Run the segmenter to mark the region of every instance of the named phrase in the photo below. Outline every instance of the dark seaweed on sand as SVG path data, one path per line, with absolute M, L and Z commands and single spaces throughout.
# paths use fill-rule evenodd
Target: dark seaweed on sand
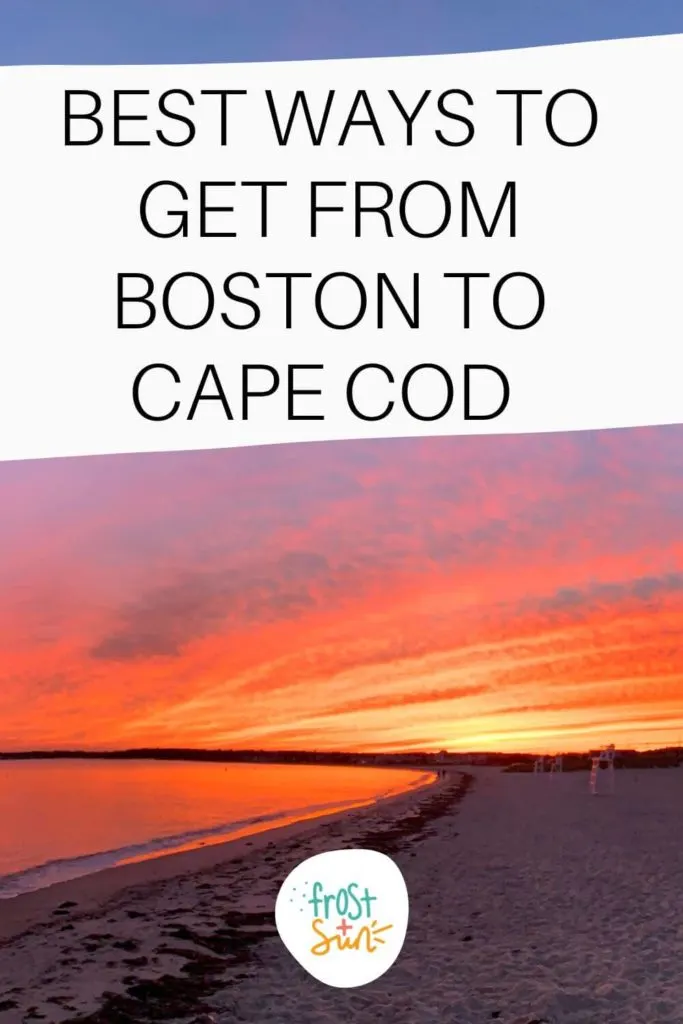
M 125 994 L 106 993 L 101 1008 L 94 1013 L 69 1019 L 63 1024 L 148 1024 L 193 1019 L 212 1020 L 210 998 L 233 983 L 243 981 L 256 948 L 261 941 L 277 936 L 273 913 L 245 913 L 233 911 L 224 914 L 222 926 L 209 935 L 196 932 L 185 925 L 172 926 L 166 933 L 168 939 L 193 943 L 193 950 L 168 943 L 159 947 L 158 952 L 176 955 L 185 959 L 180 976 L 165 975 L 153 980 L 136 980 L 130 975 L 126 980 L 128 986 Z M 391 856 L 403 851 L 414 841 L 430 835 L 435 821 L 452 811 L 467 793 L 474 781 L 472 775 L 462 774 L 456 784 L 437 787 L 414 807 L 382 830 L 366 828 L 353 842 L 354 847 L 367 847 Z

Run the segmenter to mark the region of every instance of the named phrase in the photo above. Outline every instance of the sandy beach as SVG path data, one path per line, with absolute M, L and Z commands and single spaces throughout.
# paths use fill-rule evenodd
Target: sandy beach
M 683 773 L 679 769 L 617 772 L 615 795 L 590 797 L 586 773 L 545 776 L 503 774 L 494 769 L 472 768 L 432 787 L 368 808 L 223 845 L 116 869 L 0 903 L 0 1024 L 45 1020 L 53 1024 L 138 1024 L 153 1021 L 229 1024 L 236 1021 L 325 1024 L 339 1021 L 474 1024 L 677 1024 L 683 1023 Z M 404 950 L 388 974 L 363 990 L 330 990 L 311 979 L 288 954 L 275 933 L 272 912 L 279 885 L 296 862 L 323 850 L 356 845 L 372 847 L 394 856 L 404 873 L 411 898 L 411 918 Z

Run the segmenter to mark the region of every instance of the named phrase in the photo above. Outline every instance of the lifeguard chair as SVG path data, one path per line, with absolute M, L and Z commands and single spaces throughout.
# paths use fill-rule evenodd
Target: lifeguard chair
M 598 781 L 601 771 L 607 770 L 607 786 L 610 793 L 614 793 L 614 768 L 615 748 L 614 744 L 612 744 L 591 756 L 592 763 L 590 779 L 590 790 L 593 795 L 596 795 L 598 790 Z M 603 770 L 603 764 L 607 766 Z

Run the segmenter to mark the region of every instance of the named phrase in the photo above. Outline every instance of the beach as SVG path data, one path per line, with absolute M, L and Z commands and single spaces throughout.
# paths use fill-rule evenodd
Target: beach
M 117 868 L 10 900 L 0 905 L 0 1024 L 42 1020 L 55 1024 L 135 1024 L 154 1021 L 230 1024 L 235 1021 L 328 1024 L 339 1021 L 474 1024 L 679 1024 L 683 1019 L 683 774 L 682 770 L 617 771 L 614 795 L 590 796 L 586 772 L 538 776 L 475 767 L 454 771 L 437 784 L 369 807 L 212 847 Z M 273 905 L 281 882 L 300 859 L 343 846 L 370 846 L 394 857 L 404 873 L 412 904 L 406 945 L 394 967 L 374 984 L 358 990 L 331 990 L 311 979 L 286 951 L 274 930 Z

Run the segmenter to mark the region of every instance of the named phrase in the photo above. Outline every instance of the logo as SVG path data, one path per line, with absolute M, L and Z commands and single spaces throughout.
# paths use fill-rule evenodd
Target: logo
M 325 984 L 339 988 L 359 987 L 376 980 L 392 966 L 402 949 L 408 925 L 409 897 L 401 871 L 392 859 L 376 851 L 361 849 L 347 849 L 315 855 L 299 864 L 284 881 L 276 900 L 275 919 L 279 935 L 288 951 L 308 973 Z

